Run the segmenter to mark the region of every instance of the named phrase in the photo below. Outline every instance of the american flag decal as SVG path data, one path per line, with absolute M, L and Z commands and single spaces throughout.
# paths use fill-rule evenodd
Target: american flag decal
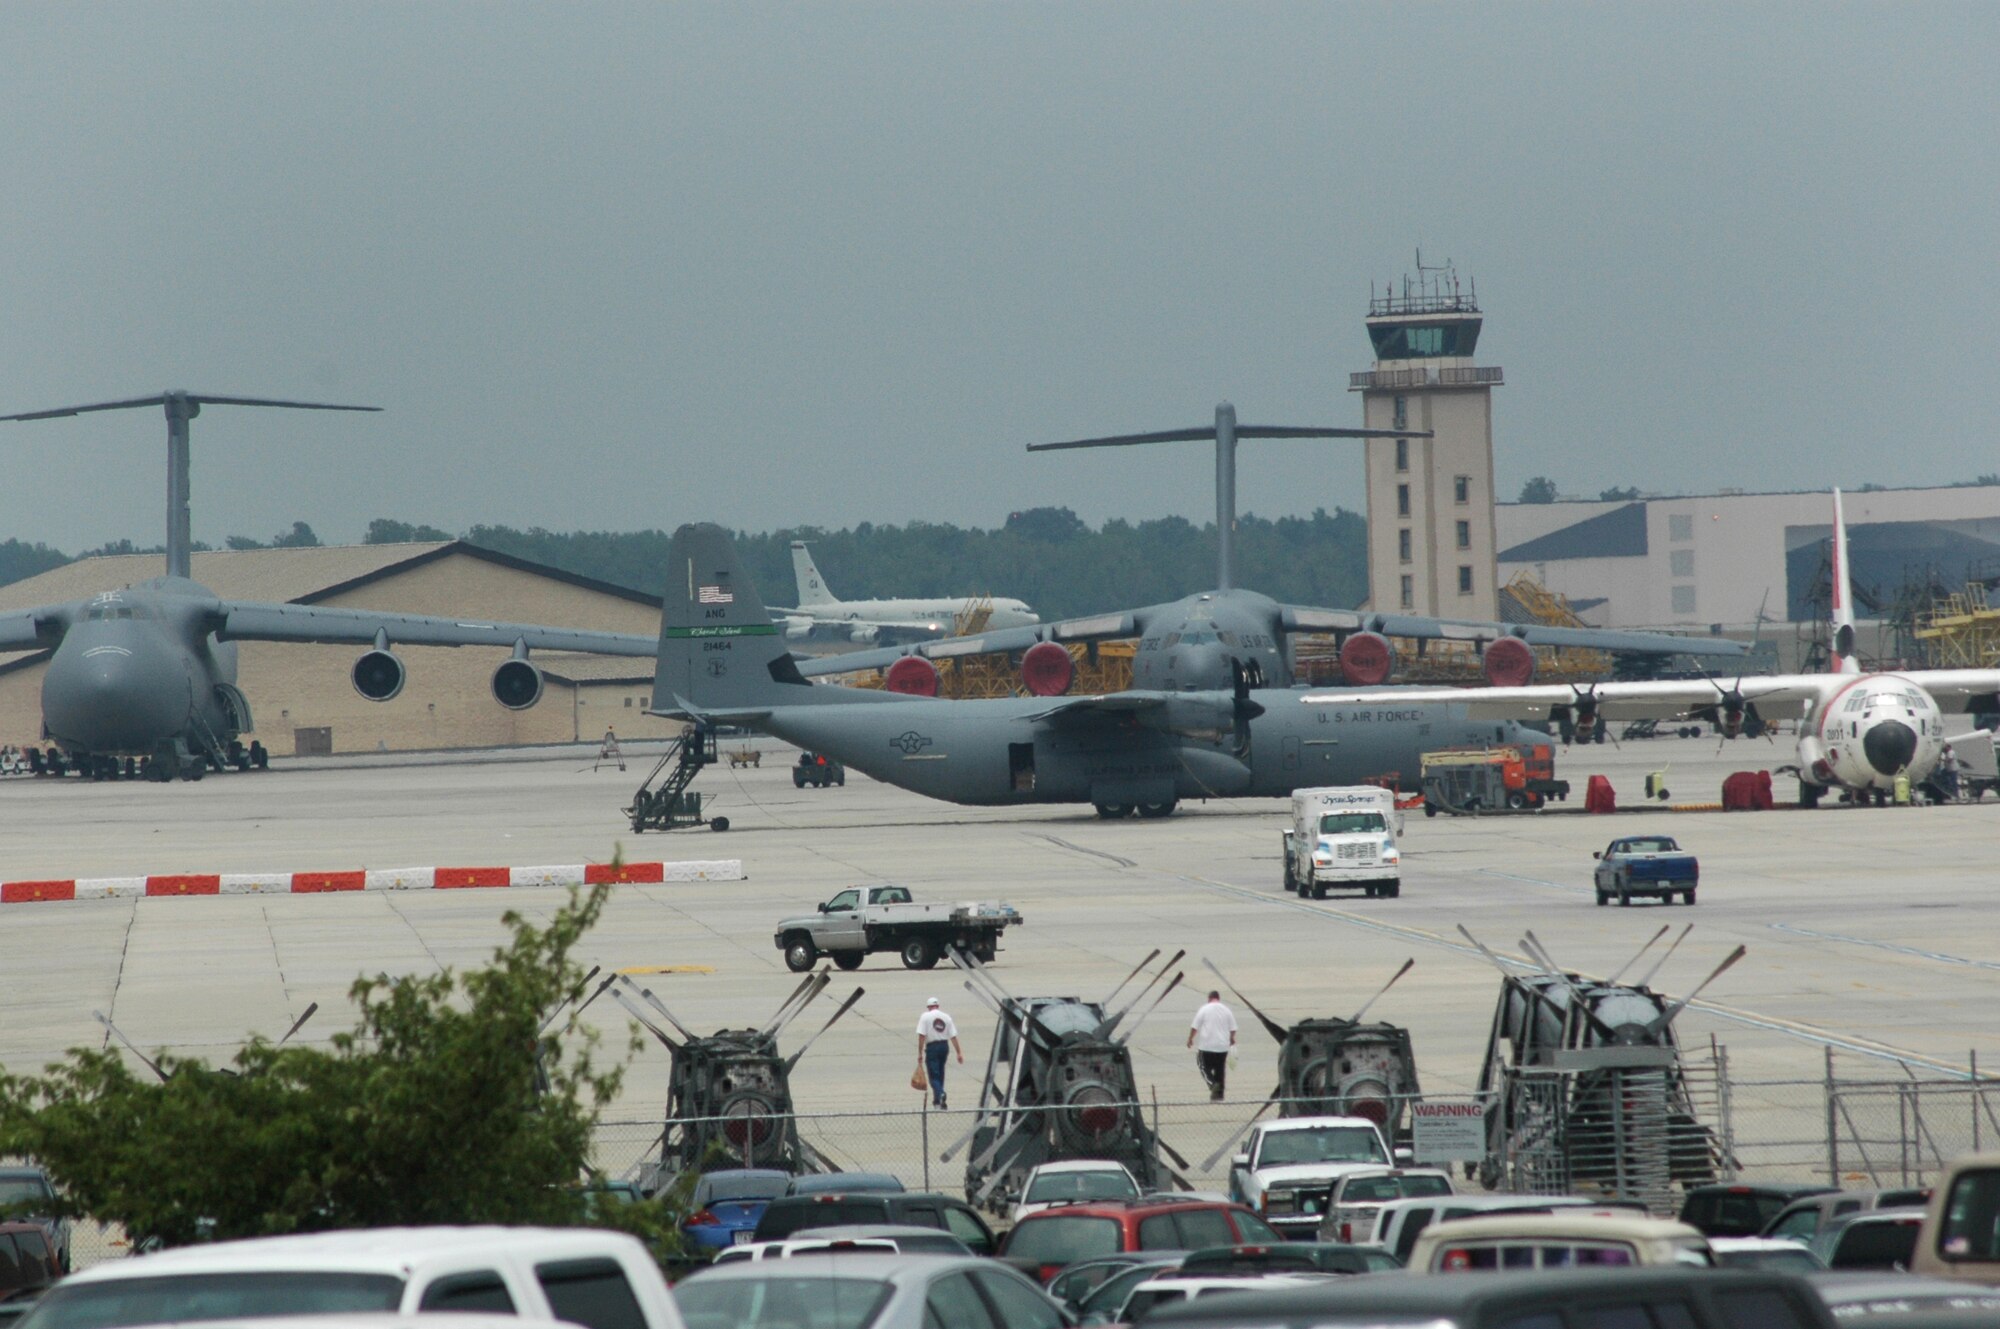
M 703 585 L 698 588 L 697 602 L 706 605 L 714 604 L 721 605 L 732 604 L 734 600 L 733 592 L 719 585 Z

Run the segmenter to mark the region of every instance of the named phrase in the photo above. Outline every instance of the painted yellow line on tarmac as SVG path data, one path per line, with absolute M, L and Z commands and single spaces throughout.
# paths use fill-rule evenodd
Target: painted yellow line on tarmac
M 638 976 L 672 974 L 711 974 L 715 972 L 714 966 L 700 964 L 674 964 L 668 965 L 637 966 L 618 969 L 616 974 L 628 976 Z

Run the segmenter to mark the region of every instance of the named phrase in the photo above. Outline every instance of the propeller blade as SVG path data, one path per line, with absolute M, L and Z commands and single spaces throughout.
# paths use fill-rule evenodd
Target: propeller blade
M 959 948 L 950 948 L 949 956 L 953 963 L 1010 1002 L 1020 1004 L 1018 999 L 1002 984 L 990 972 L 977 958 Z
M 1656 1035 L 1665 1029 L 1695 998 L 1708 985 L 1745 956 L 1748 948 L 1739 944 L 1710 975 L 1685 996 L 1665 1011 L 1647 1027 Z
M 1646 987 L 1650 985 L 1651 980 L 1678 947 L 1687 937 L 1692 930 L 1693 924 L 1683 925 L 1680 935 L 1673 940 L 1665 952 L 1643 976 L 1635 982 L 1635 986 Z
M 277 1042 L 277 1046 L 282 1046 L 292 1038 L 313 1016 L 319 1008 L 316 1001 L 311 1003 L 286 1032 Z
M 959 1150 L 966 1146 L 991 1114 L 982 1107 L 970 1128 L 940 1154 L 939 1161 L 949 1163 Z
M 814 975 L 812 983 L 803 996 L 790 1010 L 761 1032 L 761 1036 L 774 1040 L 820 996 L 831 983 L 831 972 L 829 968 Z
M 1005 1162 L 993 1165 L 992 1170 L 977 1191 L 977 1202 L 983 1203 L 1000 1184 L 1006 1179 L 1008 1171 L 1026 1150 L 1028 1141 L 1024 1141 L 1009 1156 Z
M 1095 1037 L 1108 1038 L 1125 1016 L 1141 1002 L 1152 988 L 1185 954 L 1185 949 L 1178 951 L 1166 961 L 1158 973 L 1151 977 L 1126 1006 L 1106 1017 L 1093 1032 Z
M 1514 977 L 1514 971 L 1493 952 L 1471 934 L 1462 924 L 1458 924 L 1457 929 L 1473 947 L 1474 946 L 1504 977 L 1510 978 Z
M 813 1034 L 797 1051 L 784 1061 L 783 1066 L 788 1075 L 810 1047 L 859 1001 L 865 990 L 858 986 L 818 1031 Z
M 141 1051 L 101 1012 L 93 1010 L 92 1014 L 121 1044 L 136 1056 L 163 1082 L 169 1078 L 156 1061 Z
M 1608 1041 L 1616 1041 L 1616 1031 L 1594 1011 L 1587 995 L 1576 981 L 1558 967 L 1533 933 L 1529 930 L 1522 941 L 1523 946 L 1538 962 L 1548 974 L 1564 985 L 1571 995 L 1573 1008 Z
M 968 1170 L 983 1170 L 988 1167 L 1006 1145 L 1024 1132 L 1032 1133 L 1035 1128 L 1034 1120 L 1025 1118 L 1008 1131 L 1004 1132 L 981 1154 L 968 1162 Z
M 1169 1156 L 1183 1169 L 1192 1170 L 1188 1160 L 1164 1140 L 1156 1135 L 1154 1139 L 1155 1145 Z
M 1104 1004 L 1108 1007 L 1115 999 L 1119 992 L 1123 990 L 1138 974 L 1146 969 L 1161 953 L 1159 949 L 1155 948 L 1111 991 L 1104 1000 Z
M 1396 982 L 1414 966 L 1414 958 L 1410 957 L 1391 979 L 1349 1020 L 1351 1024 L 1359 1024 L 1366 1013 Z
M 606 977 L 590 995 L 571 1014 L 569 1025 L 573 1026 L 578 1017 L 611 987 L 617 976 L 615 974 Z
M 1163 1003 L 1171 992 L 1183 982 L 1184 974 L 1178 972 L 1144 1013 L 1137 1018 L 1123 1036 L 1115 1041 L 1120 1046 L 1125 1046 L 1146 1018 Z
M 633 990 L 682 1035 L 684 1039 L 691 1042 L 697 1040 L 697 1035 L 676 1019 L 650 990 L 642 988 L 629 977 L 620 975 L 625 986 Z
M 1631 968 L 1659 939 L 1671 930 L 1671 925 L 1662 925 L 1659 929 L 1639 950 L 1627 963 L 1605 980 L 1607 984 L 1616 985 L 1627 970 Z
M 1210 958 L 1204 957 L 1202 962 L 1222 983 L 1227 990 L 1253 1014 L 1257 1017 L 1274 1039 L 1282 1044 L 1289 1032 L 1289 1027 L 1280 1024 L 1266 1015 L 1245 997 L 1223 974 Z
M 979 986 L 968 980 L 963 985 L 965 989 L 990 1010 L 997 1015 L 1003 1014 L 1003 1006 Z
M 822 989 L 828 981 L 827 971 L 807 974 L 780 1005 L 760 1033 L 760 1037 L 770 1038 L 819 994 L 814 985 L 818 983 Z
M 679 1052 L 680 1046 L 649 1018 L 645 1011 L 623 991 L 614 991 L 611 996 L 636 1020 L 672 1052 Z
M 1204 1173 L 1211 1172 L 1219 1160 L 1232 1149 L 1235 1145 L 1267 1111 L 1277 1103 L 1283 1091 L 1282 1081 L 1258 1110 L 1222 1143 L 1211 1155 L 1204 1159 L 1199 1170 Z
M 601 971 L 601 966 L 593 966 L 578 982 L 565 997 L 552 1008 L 547 1016 L 538 1027 L 537 1036 L 545 1033 L 556 1020 L 572 1003 L 576 1002 L 592 979 Z

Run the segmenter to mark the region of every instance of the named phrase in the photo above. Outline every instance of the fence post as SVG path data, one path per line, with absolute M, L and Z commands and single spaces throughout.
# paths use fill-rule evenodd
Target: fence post
M 1737 1173 L 1736 1147 L 1733 1130 L 1733 1110 L 1728 1068 L 1728 1056 L 1726 1047 L 1717 1043 L 1711 1034 L 1711 1046 L 1717 1077 L 1718 1123 L 1723 1149 L 1722 1163 L 1725 1180 L 1735 1180 Z
M 1824 1049 L 1825 1070 L 1824 1075 L 1824 1087 L 1829 1177 L 1829 1182 L 1837 1187 L 1840 1181 L 1840 1172 L 1838 1157 L 1836 1090 L 1833 1065 L 1834 1053 L 1830 1045 Z
M 1971 1105 L 1972 1149 L 1974 1153 L 1979 1153 L 1981 1144 L 1980 1127 L 1980 1112 L 1981 1094 L 1979 1086 L 1979 1073 L 1976 1048 L 1969 1050 L 1969 1066 L 1971 1085 L 1970 1101 Z
M 929 1101 L 926 1096 L 920 1120 L 920 1144 L 922 1159 L 923 1181 L 923 1191 L 927 1193 L 931 1192 L 930 1169 L 930 1159 L 928 1136 Z

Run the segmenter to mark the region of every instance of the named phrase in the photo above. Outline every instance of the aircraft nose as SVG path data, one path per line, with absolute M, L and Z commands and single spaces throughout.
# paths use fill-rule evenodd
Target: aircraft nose
M 50 732 L 58 741 L 99 753 L 141 753 L 178 732 L 186 717 L 185 680 L 175 671 L 164 669 L 142 645 L 77 644 L 81 649 L 58 652 L 44 678 L 43 708 Z
M 1866 758 L 1874 769 L 1885 776 L 1894 776 L 1906 770 L 1914 756 L 1918 746 L 1918 736 L 1910 726 L 1899 721 L 1887 720 L 1873 725 L 1863 738 L 1863 747 Z

